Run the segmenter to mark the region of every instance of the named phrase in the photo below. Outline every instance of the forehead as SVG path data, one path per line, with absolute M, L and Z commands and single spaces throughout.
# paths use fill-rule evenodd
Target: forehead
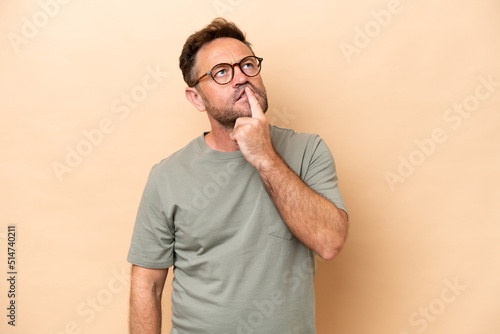
M 232 64 L 238 62 L 245 57 L 253 54 L 249 47 L 239 40 L 231 38 L 218 38 L 204 45 L 199 51 L 197 55 L 197 64 L 199 69 L 211 68 L 220 63 L 228 63 Z

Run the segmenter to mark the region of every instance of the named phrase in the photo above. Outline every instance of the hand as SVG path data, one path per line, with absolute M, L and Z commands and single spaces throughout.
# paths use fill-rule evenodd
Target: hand
M 248 162 L 258 170 L 267 166 L 278 157 L 275 152 L 271 141 L 268 122 L 260 105 L 252 90 L 247 85 L 245 92 L 251 108 L 252 117 L 241 117 L 236 120 L 235 126 L 233 131 L 230 135 L 230 139 L 237 143 L 243 155 Z

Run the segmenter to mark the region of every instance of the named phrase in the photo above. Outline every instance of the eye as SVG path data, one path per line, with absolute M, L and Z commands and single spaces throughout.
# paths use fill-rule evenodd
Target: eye
M 244 69 L 251 69 L 255 67 L 256 65 L 254 61 L 250 60 L 247 61 L 242 64 L 242 65 Z
M 218 70 L 215 74 L 215 76 L 220 77 L 221 77 L 227 74 L 227 70 L 225 69 L 222 69 Z
M 219 78 L 223 79 L 229 76 L 231 76 L 231 72 L 232 68 L 227 64 L 220 64 L 218 65 L 212 69 L 212 75 L 215 80 L 215 78 Z

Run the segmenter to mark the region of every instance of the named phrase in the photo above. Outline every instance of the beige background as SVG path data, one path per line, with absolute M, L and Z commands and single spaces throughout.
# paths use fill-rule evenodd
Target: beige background
M 0 283 L 0 333 L 70 334 L 75 333 L 126 333 L 128 304 L 127 252 L 138 203 L 150 167 L 209 128 L 205 115 L 197 112 L 184 97 L 178 57 L 186 37 L 220 15 L 236 22 L 245 30 L 257 54 L 264 58 L 262 74 L 270 97 L 269 119 L 277 125 L 321 134 L 335 155 L 343 195 L 350 212 L 351 234 L 343 253 L 333 261 L 319 263 L 316 277 L 318 334 L 415 334 L 498 334 L 500 330 L 500 250 L 499 246 L 500 144 L 500 3 L 496 0 L 265 1 L 261 0 L 158 1 L 2 0 L 0 4 L 0 96 L 1 126 L 0 268 L 7 273 L 6 234 L 8 225 L 17 224 L 17 327 L 6 326 L 7 287 L 5 278 Z M 165 333 L 169 333 L 169 287 L 164 302 Z M 79 150 L 84 156 L 78 159 L 70 150 Z M 462 116 L 455 110 L 464 104 Z M 156 81 L 149 74 L 156 71 Z

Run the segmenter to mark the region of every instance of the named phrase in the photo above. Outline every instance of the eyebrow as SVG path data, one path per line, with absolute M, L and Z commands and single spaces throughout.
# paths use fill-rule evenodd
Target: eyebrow
M 245 58 L 250 56 L 254 56 L 256 55 L 252 53 L 247 55 L 246 55 L 241 58 L 240 59 L 239 61 L 235 62 L 218 62 L 211 66 L 210 69 L 211 69 L 216 66 L 220 64 L 226 64 L 233 65 L 238 63 Z

